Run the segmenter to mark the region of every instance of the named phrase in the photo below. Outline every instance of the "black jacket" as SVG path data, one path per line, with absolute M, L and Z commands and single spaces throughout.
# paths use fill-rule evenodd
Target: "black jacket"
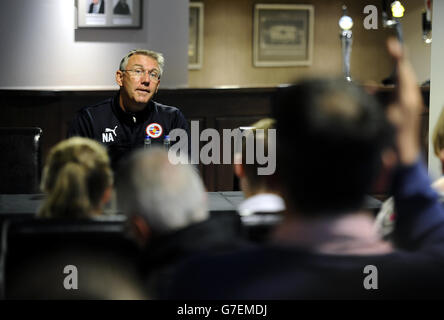
M 235 251 L 256 246 L 243 238 L 243 232 L 241 222 L 239 216 L 234 213 L 212 214 L 208 219 L 202 222 L 194 224 L 180 230 L 161 236 L 154 236 L 144 251 L 144 256 L 142 259 L 142 264 L 143 272 L 147 280 L 146 284 L 150 294 L 155 298 L 165 299 L 169 294 L 170 282 L 178 267 L 183 263 L 189 259 L 204 254 L 218 254 Z
M 104 5 L 105 7 L 104 1 L 101 1 L 99 9 L 99 12 L 97 13 L 102 14 L 104 13 Z M 93 13 L 93 9 L 94 5 L 92 2 L 89 7 L 88 13 Z
M 120 2 L 118 2 L 116 6 L 114 8 L 113 12 L 114 14 L 118 14 L 129 15 L 130 14 L 130 10 L 128 4 L 124 4 Z
M 151 139 L 152 144 L 162 144 L 165 136 L 169 134 L 172 129 L 179 128 L 186 130 L 190 139 L 189 126 L 185 118 L 178 108 L 160 104 L 151 100 L 144 110 L 133 114 L 125 112 L 120 108 L 118 100 L 119 95 L 114 96 L 97 104 L 85 107 L 79 110 L 72 123 L 68 131 L 68 137 L 77 136 L 81 136 L 91 138 L 103 144 L 107 147 L 111 160 L 113 169 L 116 169 L 119 162 L 128 154 L 135 149 L 143 146 L 147 127 L 151 124 L 156 123 L 161 126 L 160 137 Z

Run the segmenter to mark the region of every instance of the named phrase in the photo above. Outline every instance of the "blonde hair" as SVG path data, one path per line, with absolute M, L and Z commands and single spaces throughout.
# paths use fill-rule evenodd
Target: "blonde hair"
M 432 140 L 435 155 L 439 157 L 439 154 L 442 149 L 444 149 L 444 109 L 443 109 L 440 114 L 439 118 L 434 128 Z
M 112 171 L 110 167 L 110 161 L 105 148 L 97 142 L 87 138 L 78 137 L 74 137 L 59 143 L 51 149 L 43 173 L 41 188 L 48 195 L 38 214 L 41 217 L 56 217 L 85 218 L 91 216 L 93 210 L 99 208 L 100 202 L 106 189 L 112 186 L 113 180 Z

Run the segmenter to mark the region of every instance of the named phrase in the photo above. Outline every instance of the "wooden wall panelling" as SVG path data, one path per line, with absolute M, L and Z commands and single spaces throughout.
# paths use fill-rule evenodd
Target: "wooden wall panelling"
M 43 131 L 42 140 L 42 160 L 44 161 L 50 148 L 65 138 L 68 127 L 76 111 L 84 106 L 94 104 L 114 95 L 117 91 L 28 91 L 0 90 L 0 126 L 8 127 L 19 126 L 34 126 L 41 127 Z M 269 116 L 271 112 L 271 98 L 277 88 L 241 88 L 237 89 L 170 89 L 160 90 L 155 100 L 162 103 L 179 107 L 189 121 L 194 120 L 199 121 L 199 131 L 209 128 L 213 128 L 222 132 L 223 128 L 231 129 L 244 125 L 248 125 L 261 118 Z M 236 182 L 231 165 L 204 165 L 200 164 L 199 168 L 208 191 L 226 191 L 236 187 Z M 427 108 L 422 116 L 422 137 L 424 156 L 427 157 L 428 127 L 428 112 Z M 384 102 L 388 102 L 393 95 L 394 89 L 390 88 L 376 88 L 377 98 Z M 429 88 L 424 86 L 423 91 L 424 102 L 427 107 L 429 97 Z

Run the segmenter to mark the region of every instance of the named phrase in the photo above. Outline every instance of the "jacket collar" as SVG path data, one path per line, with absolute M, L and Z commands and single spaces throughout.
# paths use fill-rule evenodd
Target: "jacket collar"
M 119 100 L 120 90 L 114 97 L 112 101 L 112 108 L 114 112 L 118 119 L 127 123 L 134 124 L 139 124 L 145 122 L 148 118 L 150 113 L 154 111 L 156 107 L 155 106 L 155 102 L 151 100 L 148 102 L 146 106 L 142 111 L 134 113 L 128 112 L 123 111 L 119 104 Z

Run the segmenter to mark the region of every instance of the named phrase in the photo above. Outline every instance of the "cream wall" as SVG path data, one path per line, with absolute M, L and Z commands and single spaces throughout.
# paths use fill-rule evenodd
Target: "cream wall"
M 351 71 L 353 79 L 362 80 L 373 80 L 380 81 L 390 73 L 392 63 L 386 54 L 383 45 L 388 31 L 380 27 L 378 30 L 365 30 L 362 23 L 365 16 L 362 12 L 365 5 L 372 3 L 379 3 L 379 1 L 360 0 L 348 1 L 325 0 L 289 1 L 262 1 L 258 3 L 278 3 L 313 4 L 315 17 L 314 30 L 314 53 L 312 67 L 271 67 L 263 68 L 253 67 L 252 54 L 253 20 L 254 4 L 259 2 L 252 0 L 204 0 L 204 61 L 202 70 L 189 71 L 189 87 L 208 87 L 229 85 L 250 86 L 273 86 L 278 84 L 291 82 L 293 79 L 308 75 L 340 74 L 342 70 L 341 50 L 339 36 L 338 20 L 342 13 L 341 7 L 344 2 L 348 6 L 350 14 L 355 22 L 354 31 L 354 39 L 351 63 Z
M 204 4 L 204 60 L 202 69 L 189 71 L 189 87 L 242 86 L 250 87 L 261 86 L 272 86 L 290 82 L 294 79 L 306 76 L 332 74 L 340 74 L 342 70 L 341 50 L 339 36 L 338 20 L 342 13 L 341 8 L 343 3 L 348 6 L 350 14 L 354 21 L 353 34 L 353 44 L 351 62 L 351 74 L 354 80 L 379 82 L 390 74 L 392 70 L 392 63 L 385 50 L 385 39 L 392 31 L 382 28 L 381 11 L 378 10 L 378 30 L 366 30 L 363 26 L 363 20 L 366 16 L 363 12 L 364 7 L 369 4 L 373 4 L 379 8 L 381 1 L 367 0 L 340 1 L 336 0 L 317 0 L 295 1 L 270 0 L 266 1 L 244 0 L 201 0 Z M 312 66 L 306 67 L 271 67 L 263 68 L 253 67 L 252 48 L 254 3 L 276 3 L 313 4 L 315 12 L 314 35 L 314 57 Z M 420 11 L 424 4 L 423 0 L 410 0 L 406 5 L 405 38 L 410 50 L 414 65 L 421 81 L 429 78 L 430 48 L 424 46 L 420 39 Z
M 424 43 L 422 39 L 422 18 L 421 14 L 424 8 L 424 0 L 410 0 L 408 1 L 403 1 L 406 9 L 405 15 L 402 21 L 404 33 L 405 42 L 409 55 L 409 57 L 415 70 L 419 83 L 421 84 L 430 79 L 431 48 L 431 46 Z

